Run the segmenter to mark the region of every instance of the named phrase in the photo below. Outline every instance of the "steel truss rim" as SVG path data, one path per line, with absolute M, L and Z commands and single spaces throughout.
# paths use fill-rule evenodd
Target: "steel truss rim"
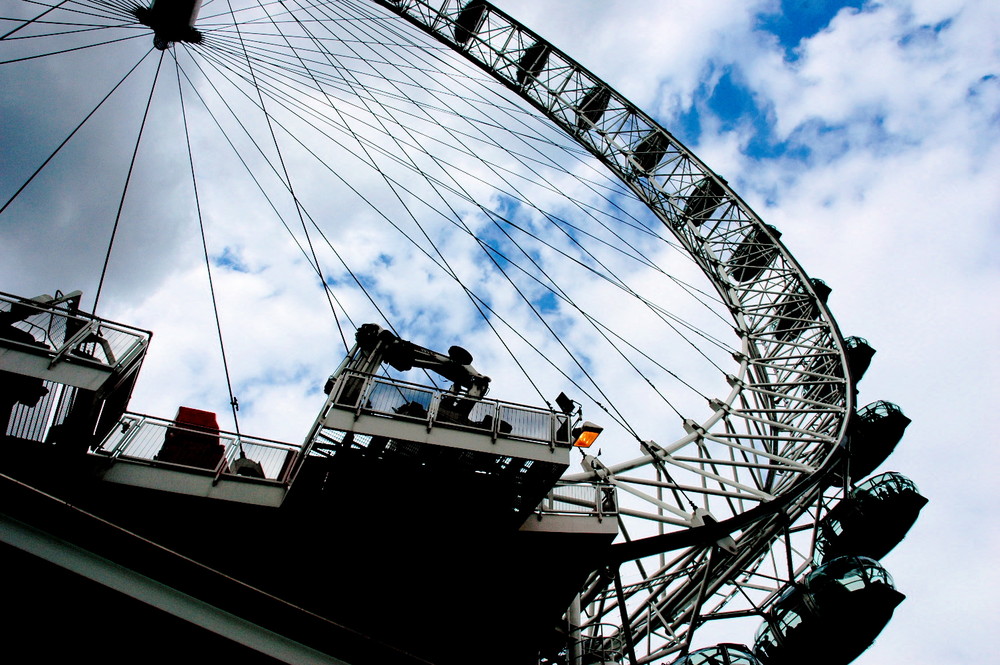
M 845 439 L 849 417 L 855 407 L 843 338 L 825 303 L 819 299 L 808 276 L 769 228 L 735 192 L 665 129 L 581 65 L 489 2 L 457 0 L 430 3 L 426 0 L 372 0 L 397 13 L 456 50 L 530 103 L 603 163 L 635 193 L 673 233 L 710 278 L 722 298 L 727 301 L 743 344 L 739 373 L 732 378 L 733 391 L 715 405 L 717 412 L 706 421 L 688 425 L 690 434 L 668 447 L 674 451 L 702 438 L 712 438 L 712 428 L 739 409 L 733 405 L 745 397 L 743 390 L 768 392 L 767 366 L 783 369 L 780 354 L 768 355 L 767 334 L 760 324 L 770 317 L 761 310 L 778 306 L 781 297 L 805 293 L 827 329 L 825 341 L 803 351 L 797 338 L 772 342 L 771 350 L 783 351 L 801 365 L 813 357 L 818 365 L 832 353 L 837 357 L 827 377 L 838 383 L 832 404 L 819 405 L 820 400 L 797 400 L 804 407 L 828 405 L 832 425 L 822 450 L 798 488 L 787 488 L 782 500 L 774 497 L 760 504 L 765 546 L 787 529 L 787 524 L 803 515 L 824 494 L 821 482 L 837 459 L 837 449 Z M 655 134 L 676 153 L 675 159 L 687 159 L 697 172 L 688 187 L 712 178 L 724 191 L 728 200 L 746 216 L 741 235 L 761 234 L 777 247 L 782 266 L 741 284 L 725 271 L 726 238 L 714 244 L 685 216 L 676 192 L 672 195 L 657 171 L 673 160 L 663 157 L 650 167 L 640 163 L 643 148 Z M 633 117 L 640 128 L 621 132 L 609 140 L 593 119 L 586 130 L 572 125 L 579 120 L 580 96 L 574 103 L 559 96 L 573 74 L 586 82 L 575 84 L 575 91 L 603 90 L 621 112 Z M 526 52 L 543 44 L 548 60 L 522 84 L 517 79 Z M 704 526 L 706 544 L 741 527 L 744 520 L 733 517 L 711 528 Z M 456 27 L 462 20 L 462 12 L 481 7 L 474 31 L 470 29 L 464 44 L 456 40 Z M 746 549 L 733 570 L 751 567 L 767 554 L 758 543 Z M 655 461 L 653 453 L 609 467 L 610 474 L 617 474 Z M 502 34 L 505 47 L 515 40 L 521 47 L 512 51 L 521 58 L 494 51 L 488 44 Z M 645 663 L 691 645 L 679 640 L 677 648 L 663 650 L 638 660 Z M 761 295 L 774 292 L 775 277 L 785 270 L 787 280 L 770 300 Z M 567 479 L 582 481 L 599 479 L 597 472 L 574 474 Z M 660 458 L 670 463 L 669 452 L 662 452 Z M 598 614 L 593 621 L 607 620 L 607 614 Z M 807 564 L 788 574 L 793 579 Z M 771 427 L 785 425 L 765 418 Z M 483 53 L 493 54 L 493 65 L 487 60 Z M 622 133 L 632 140 L 618 141 Z M 783 394 L 778 388 L 769 398 Z M 761 604 L 778 592 L 775 588 Z
M 768 543 L 783 527 L 776 518 L 766 519 L 767 513 L 781 511 L 784 519 L 793 519 L 805 512 L 821 495 L 820 480 L 833 461 L 854 405 L 843 339 L 824 302 L 819 300 L 805 272 L 760 218 L 713 172 L 652 119 L 572 59 L 487 2 L 404 0 L 374 2 L 407 19 L 484 69 L 542 113 L 609 168 L 660 219 L 703 270 L 730 309 L 742 347 L 728 396 L 713 403 L 714 413 L 702 423 L 689 422 L 687 437 L 606 469 L 614 476 L 659 462 L 678 464 L 676 453 L 704 441 L 737 450 L 755 435 L 788 447 L 798 457 L 773 453 L 770 458 L 788 465 L 784 483 L 759 493 L 758 504 L 762 508 L 772 502 L 771 510 L 762 510 L 759 524 L 768 523 Z M 810 328 L 791 340 L 776 338 L 773 328 L 776 306 L 793 295 L 803 297 L 816 314 Z M 701 183 L 711 181 L 723 189 L 725 201 L 715 207 L 727 209 L 731 218 L 709 217 L 695 224 L 687 213 L 688 199 Z M 760 274 L 744 280 L 734 279 L 734 256 L 742 241 L 759 237 L 750 251 L 775 250 L 775 256 Z M 617 115 L 618 130 L 610 131 L 603 115 L 584 129 L 579 128 L 580 93 L 593 89 L 608 91 L 606 114 Z M 462 14 L 471 4 L 485 8 L 478 28 L 463 45 L 455 41 L 455 28 Z M 518 83 L 526 50 L 544 43 L 547 62 Z M 711 543 L 717 534 L 732 532 L 738 521 L 736 515 L 713 527 L 699 527 Z M 665 153 L 649 166 L 643 159 L 654 148 Z M 570 476 L 569 480 L 593 480 L 600 474 L 596 471 Z M 517 47 L 499 52 L 491 44 L 500 39 Z M 827 386 L 818 397 L 802 385 Z M 491 66 L 476 57 L 491 54 L 499 58 Z M 712 457 L 679 464 L 711 465 Z M 576 91 L 574 103 L 556 91 Z M 739 432 L 729 432 L 734 421 L 744 425 Z M 748 547 L 747 560 L 761 558 Z M 804 456 L 797 446 L 812 447 Z M 730 486 L 736 494 L 748 488 Z

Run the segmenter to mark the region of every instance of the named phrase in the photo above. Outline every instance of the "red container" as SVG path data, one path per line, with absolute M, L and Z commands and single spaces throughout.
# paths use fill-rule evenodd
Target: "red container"
M 163 445 L 154 459 L 160 461 L 207 469 L 215 469 L 223 457 L 224 448 L 219 441 L 219 429 L 216 413 L 182 406 L 178 409 L 174 425 L 168 426 Z

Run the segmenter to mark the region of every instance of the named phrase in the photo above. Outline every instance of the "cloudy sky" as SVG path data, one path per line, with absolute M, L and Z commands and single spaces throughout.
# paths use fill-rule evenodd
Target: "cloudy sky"
M 884 562 L 908 599 L 874 646 L 855 662 L 864 665 L 911 665 L 988 662 L 994 651 L 989 623 L 1000 614 L 1000 579 L 993 565 L 1000 551 L 994 480 L 1000 466 L 996 447 L 1000 264 L 993 255 L 1000 231 L 1000 6 L 988 0 L 837 1 L 497 0 L 496 4 L 561 48 L 653 116 L 728 181 L 764 220 L 782 230 L 782 240 L 810 275 L 824 279 L 833 289 L 829 304 L 845 334 L 865 336 L 878 351 L 861 387 L 861 404 L 884 398 L 900 405 L 914 422 L 886 467 L 911 477 L 931 501 L 911 534 Z M 318 386 L 344 349 L 298 245 L 262 238 L 271 213 L 249 179 L 234 177 L 225 147 L 197 165 L 205 183 L 230 175 L 224 188 L 201 188 L 228 350 L 235 357 L 259 359 L 253 370 L 236 380 L 246 430 L 292 441 L 315 412 Z M 136 398 L 141 410 L 166 416 L 180 403 L 222 405 L 215 335 L 194 213 L 171 202 L 191 199 L 180 117 L 165 91 L 179 87 L 173 71 L 159 83 L 151 112 L 167 109 L 150 128 L 139 155 L 149 167 L 131 185 L 123 216 L 141 219 L 122 228 L 101 305 L 107 316 L 156 328 L 153 350 Z M 26 295 L 78 288 L 94 293 L 122 185 L 99 190 L 96 182 L 124 178 L 157 61 L 146 59 L 125 99 L 79 135 L 0 220 L 0 290 Z M 123 74 L 100 52 L 87 51 L 0 68 L 3 201 L 83 116 Z M 361 280 L 379 294 L 394 294 L 391 318 L 437 320 L 462 294 L 441 296 L 434 272 L 391 269 L 429 259 L 374 233 L 376 211 L 339 207 L 344 184 L 316 187 L 308 213 L 336 219 Z M 338 308 L 378 318 L 357 290 L 344 290 Z M 478 327 L 463 344 L 494 359 L 493 340 Z M 14 0 L 0 0 L 0 16 L 28 16 L 38 11 Z M 430 339 L 462 328 L 461 314 L 449 325 L 425 326 Z M 128 68 L 150 47 L 146 38 L 129 43 Z M 212 123 L 204 118 L 191 139 L 209 145 Z M 488 280 L 471 264 L 453 268 L 477 284 Z M 358 175 L 350 184 L 366 192 L 379 177 Z M 337 153 L 332 160 L 354 172 L 357 156 Z M 212 212 L 221 200 L 246 202 L 224 214 Z M 329 281 L 349 281 L 331 256 Z M 460 233 L 436 239 L 459 254 Z M 483 370 L 514 385 L 516 370 Z M 286 219 L 300 223 L 293 206 L 277 201 Z M 251 105 L 254 101 L 224 90 L 232 105 Z M 305 149 L 285 147 L 292 169 Z M 476 195 L 478 180 L 462 184 Z M 387 201 L 380 209 L 404 214 Z
M 995 659 L 994 618 L 1000 614 L 998 499 L 992 480 L 1000 468 L 996 442 L 1000 325 L 1000 261 L 996 258 L 1000 220 L 1000 5 L 984 0 L 717 2 L 640 1 L 597 2 L 505 0 L 499 4 L 552 40 L 655 116 L 733 185 L 765 220 L 781 229 L 783 240 L 806 269 L 832 286 L 831 307 L 845 333 L 865 336 L 878 351 L 861 385 L 861 403 L 883 398 L 899 404 L 914 422 L 886 466 L 912 477 L 930 501 L 908 538 L 883 561 L 907 597 L 876 644 L 855 662 L 876 665 L 990 662 Z

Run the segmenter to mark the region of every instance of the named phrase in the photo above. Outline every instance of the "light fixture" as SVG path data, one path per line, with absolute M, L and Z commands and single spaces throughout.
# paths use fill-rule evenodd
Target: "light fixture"
M 580 426 L 573 429 L 573 434 L 575 438 L 573 446 L 584 448 L 589 448 L 596 440 L 604 428 L 589 421 L 584 421 Z
M 556 399 L 556 403 L 563 412 L 568 415 L 572 414 L 575 408 L 575 402 L 564 393 L 561 391 Z

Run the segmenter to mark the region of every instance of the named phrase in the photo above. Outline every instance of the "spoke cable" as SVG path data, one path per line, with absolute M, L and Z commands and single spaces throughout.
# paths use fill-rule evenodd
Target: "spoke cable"
M 0 209 L 1 215 L 7 208 L 23 191 L 73 137 L 76 133 L 101 107 L 139 66 L 152 51 L 152 47 L 136 63 L 69 134 L 5 203 Z
M 324 276 L 313 261 L 309 251 L 302 244 L 284 218 L 258 176 L 250 166 L 247 160 L 236 146 L 233 140 L 223 127 L 221 122 L 182 66 L 181 73 L 204 108 L 254 184 L 267 202 L 272 211 L 308 263 L 320 280 L 325 280 Z M 280 176 L 271 163 L 266 160 L 266 154 L 226 100 L 210 77 L 205 75 L 204 79 L 257 150 L 280 181 Z M 330 294 L 348 319 L 349 323 L 354 324 L 336 294 L 331 291 Z M 318 228 L 316 223 L 303 207 L 304 212 L 314 227 Z M 205 74 L 197 61 L 193 61 L 196 68 Z M 287 188 L 288 183 L 281 183 Z M 345 263 L 345 269 L 350 270 Z
M 4 40 L 8 38 L 25 27 L 40 20 L 43 17 L 50 12 L 60 8 L 60 7 L 70 0 L 62 0 L 56 5 L 51 6 L 33 18 L 26 20 L 15 28 L 0 36 L 0 40 Z
M 386 182 L 396 194 L 397 198 L 400 202 L 407 210 L 412 220 L 420 229 L 425 238 L 431 245 L 440 259 L 448 268 L 449 273 L 456 281 L 473 303 L 486 323 L 494 332 L 497 338 L 507 351 L 541 399 L 547 404 L 549 403 L 544 394 L 527 372 L 524 366 L 512 351 L 502 336 L 499 335 L 492 323 L 479 306 L 475 298 L 471 298 L 471 291 L 454 271 L 448 263 L 447 259 L 436 245 L 415 215 L 411 212 L 409 207 L 399 194 L 395 187 L 387 176 L 379 169 L 385 179 Z M 409 153 L 403 147 L 399 141 L 395 140 L 395 136 L 385 125 L 380 122 L 382 129 L 387 135 L 392 136 L 398 146 L 406 156 L 410 166 L 419 174 L 425 175 L 419 166 L 409 158 Z M 443 197 L 438 189 L 433 188 L 442 202 L 451 212 L 454 218 L 460 219 L 460 215 L 454 209 L 448 201 Z M 403 130 L 407 131 L 404 125 Z M 303 30 L 308 30 L 303 26 Z M 329 58 L 333 54 L 328 54 Z M 317 87 L 321 87 L 317 82 Z M 363 144 L 359 141 L 363 148 Z M 356 79 L 353 80 L 357 83 Z
M 195 210 L 197 215 L 205 263 L 209 289 L 219 342 L 221 355 L 234 423 L 241 459 L 246 457 L 240 432 L 238 417 L 239 404 L 233 390 L 223 336 L 222 328 L 212 275 L 211 263 L 198 191 L 197 181 L 194 161 L 180 72 L 180 68 L 176 63 L 176 54 L 174 54 L 177 76 L 178 92 L 190 169 L 193 191 Z
M 365 161 L 368 161 L 370 164 L 372 160 L 371 161 L 370 157 Z M 430 240 L 429 236 L 428 238 L 427 238 L 429 242 Z M 257 86 L 258 91 L 259 90 L 259 86 Z M 322 88 L 323 87 L 319 86 L 321 89 L 322 91 Z M 424 232 L 424 233 L 426 237 L 426 232 Z M 621 352 L 620 350 L 619 348 L 619 352 Z M 466 286 L 465 288 L 467 288 Z M 522 198 L 523 200 L 523 197 Z M 501 269 L 502 271 L 502 268 Z M 530 306 L 530 303 L 529 304 Z M 648 382 L 648 379 L 647 380 Z M 661 395 L 662 397 L 662 394 Z
M 98 310 L 98 305 L 109 265 L 114 244 L 117 234 L 128 190 L 136 162 L 142 137 L 145 129 L 163 60 L 163 51 L 157 61 L 157 66 L 138 131 L 129 166 L 123 186 L 110 237 L 93 303 L 93 313 L 96 314 Z
M 497 263 L 492 254 L 487 251 L 487 256 L 492 260 L 500 272 L 504 274 L 514 289 L 521 297 L 525 304 L 532 310 L 536 317 L 544 326 L 548 328 L 553 337 L 560 343 L 567 352 L 570 357 L 574 359 L 577 365 L 584 374 L 593 382 L 593 378 L 586 369 L 579 361 L 574 358 L 574 354 L 567 348 L 563 342 L 559 339 L 559 335 L 553 330 L 538 310 L 537 306 L 532 302 L 530 298 L 526 296 L 520 288 L 511 280 L 509 276 L 501 265 Z M 544 270 L 542 270 L 530 255 L 529 253 L 522 248 L 507 234 L 507 237 L 516 245 L 520 248 L 522 252 L 528 259 L 530 261 L 544 274 Z M 475 234 L 463 223 L 460 224 L 466 231 L 466 232 L 475 237 Z M 496 218 L 495 214 L 490 214 L 490 211 L 484 210 L 493 220 L 496 225 Z M 560 292 L 566 301 L 572 304 L 571 300 L 565 297 L 565 293 L 560 288 Z M 424 173 L 417 167 L 414 163 L 414 167 L 418 173 Z M 400 125 L 403 131 L 407 131 L 406 125 Z M 528 200 L 522 195 L 517 197 L 521 200 Z M 632 367 L 638 371 L 634 364 L 629 361 L 629 363 Z M 460 216 L 456 213 L 453 213 L 455 217 L 460 220 Z M 429 241 L 433 243 L 430 239 L 425 232 L 425 235 Z M 392 135 L 388 130 L 384 130 L 389 134 Z M 446 200 L 444 204 L 448 205 Z M 433 159 L 433 155 L 430 155 L 432 159 Z M 601 390 L 599 386 L 597 390 Z M 586 317 L 586 314 L 581 311 Z M 530 382 L 531 381 L 530 377 L 528 377 Z M 532 380 L 532 385 L 535 383 Z M 542 395 L 543 400 L 545 395 Z M 578 310 L 580 309 L 574 305 Z M 398 140 L 396 144 L 399 144 Z M 453 276 L 457 279 L 457 276 Z M 595 382 L 595 388 L 597 385 Z M 604 399 L 607 399 L 606 395 Z M 633 434 L 635 434 L 634 431 L 633 429 Z M 616 346 L 612 344 L 613 347 Z M 503 232 L 506 234 L 506 231 Z M 619 351 L 620 354 L 620 348 Z
M 531 257 L 530 253 L 522 247 L 512 238 L 502 228 L 501 230 L 506 236 L 507 234 L 508 239 L 516 245 L 521 251 L 528 260 L 534 264 L 541 274 L 545 274 L 545 271 L 537 263 L 533 257 Z M 548 280 L 554 285 L 558 292 L 559 293 L 555 293 L 560 297 L 566 302 L 570 304 L 576 308 L 583 316 L 589 320 L 593 319 L 584 311 L 572 302 L 572 300 L 566 296 L 565 292 L 560 289 L 556 283 L 550 279 Z M 641 301 L 648 303 L 649 302 L 641 298 L 633 291 L 629 288 L 624 283 L 619 280 L 613 282 L 618 284 L 634 297 L 638 298 Z M 573 259 L 572 257 L 569 257 L 572 260 L 584 267 L 590 270 L 604 279 L 608 279 L 607 275 L 594 270 L 588 265 L 585 264 L 577 259 Z M 548 246 L 558 252 L 568 257 L 569 256 L 562 251 L 552 245 L 546 241 L 534 235 L 529 232 L 526 232 L 540 242 Z M 630 365 L 655 389 L 651 381 L 639 371 L 632 362 L 628 360 L 628 358 L 621 354 Z M 503 218 L 488 210 L 487 211 L 484 207 L 484 211 L 494 222 L 495 225 L 498 218 L 503 220 Z M 603 265 L 598 259 L 587 250 L 581 246 L 580 247 L 588 257 L 592 258 L 599 265 Z M 526 297 L 522 293 L 522 297 L 529 306 L 535 309 L 533 303 Z M 550 220 L 556 219 L 553 216 L 541 210 L 538 210 Z M 673 406 L 668 399 L 657 390 L 657 392 L 673 409 Z M 580 244 L 567 233 L 567 237 L 569 237 L 571 241 L 578 245 Z M 518 198 L 523 201 L 527 201 L 527 198 L 522 195 L 518 196 Z M 498 269 L 502 272 L 504 272 L 503 267 L 497 264 Z M 618 349 L 619 353 L 622 351 L 612 342 L 612 347 Z M 466 227 L 467 232 L 471 235 L 475 235 Z M 514 284 L 514 288 L 520 293 L 522 292 Z M 716 366 L 716 368 L 721 370 L 718 365 L 713 362 L 712 364 Z M 406 131 L 405 125 L 400 125 L 405 131 Z M 538 313 L 536 308 L 536 313 L 540 319 L 541 317 L 539 313 Z M 720 348 L 729 349 L 725 345 Z M 702 395 L 703 398 L 708 399 L 703 394 Z M 536 172 L 536 175 L 542 176 L 541 175 Z M 513 225 L 513 223 L 508 221 L 508 223 Z M 698 346 L 691 344 L 696 348 Z M 684 383 L 690 387 L 690 384 Z M 606 272 L 610 274 L 610 270 Z M 675 374 L 671 373 L 672 375 L 676 376 Z M 611 341 L 609 338 L 607 341 Z M 480 240 L 481 244 L 483 242 Z M 606 340 L 608 338 L 605 336 Z M 708 360 L 712 362 L 711 359 Z M 430 156 L 433 158 L 433 155 Z M 515 227 L 518 225 L 514 225 Z M 554 330 L 553 333 L 555 335 Z
M 320 278 L 327 301 L 344 347 L 345 353 L 349 352 L 350 346 L 347 341 L 325 277 L 318 258 L 302 212 L 302 206 L 296 194 L 275 133 L 270 114 L 267 110 L 261 89 L 256 80 L 256 76 L 251 60 L 244 44 L 239 24 L 236 19 L 231 0 L 226 0 L 239 38 L 242 51 L 247 64 L 247 68 L 251 76 L 253 87 L 258 91 L 258 98 L 283 174 L 283 180 L 287 185 L 300 221 L 312 259 Z M 258 1 L 258 5 L 263 9 L 263 5 Z

